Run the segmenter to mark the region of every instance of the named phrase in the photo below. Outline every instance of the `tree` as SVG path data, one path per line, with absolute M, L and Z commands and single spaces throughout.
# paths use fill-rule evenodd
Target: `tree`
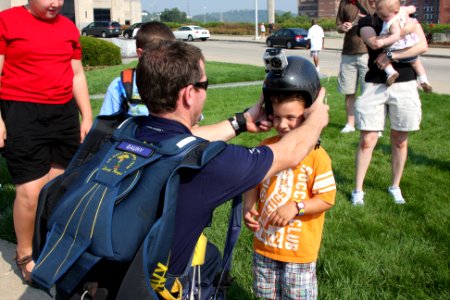
M 187 19 L 186 13 L 184 12 L 179 11 L 177 8 L 174 8 L 170 10 L 169 9 L 165 9 L 161 14 L 160 17 L 162 22 L 171 22 L 182 23 L 186 21 Z

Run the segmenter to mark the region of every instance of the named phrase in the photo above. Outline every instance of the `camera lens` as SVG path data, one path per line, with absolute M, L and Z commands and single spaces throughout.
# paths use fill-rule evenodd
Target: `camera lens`
M 280 68 L 282 65 L 282 63 L 280 59 L 278 58 L 273 58 L 271 62 L 272 66 L 275 68 Z

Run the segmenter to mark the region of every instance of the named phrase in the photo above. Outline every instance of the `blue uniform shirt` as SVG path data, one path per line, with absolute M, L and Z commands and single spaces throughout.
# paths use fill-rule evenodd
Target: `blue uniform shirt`
M 269 147 L 263 146 L 249 148 L 233 145 L 229 145 L 200 170 L 186 170 L 182 173 L 176 213 L 176 223 L 169 270 L 170 275 L 182 275 L 190 259 L 199 236 L 210 221 L 214 209 L 231 198 L 252 188 L 260 183 L 272 165 L 273 159 L 273 154 Z M 191 133 L 185 126 L 178 122 L 153 116 L 149 116 L 143 123 L 136 135 L 138 139 L 150 142 L 157 142 L 175 135 Z

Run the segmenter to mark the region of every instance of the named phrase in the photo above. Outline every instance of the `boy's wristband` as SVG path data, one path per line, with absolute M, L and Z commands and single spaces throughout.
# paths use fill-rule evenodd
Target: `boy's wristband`
M 296 203 L 298 210 L 298 214 L 296 215 L 301 216 L 305 214 L 305 206 L 304 202 L 300 201 L 302 202 L 298 202 Z

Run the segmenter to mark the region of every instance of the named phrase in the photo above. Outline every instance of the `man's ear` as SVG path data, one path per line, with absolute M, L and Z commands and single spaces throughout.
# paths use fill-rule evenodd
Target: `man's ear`
M 180 95 L 179 95 L 181 98 L 184 106 L 186 106 L 191 107 L 194 100 L 193 97 L 193 89 L 194 89 L 192 85 L 189 85 L 179 91 Z

